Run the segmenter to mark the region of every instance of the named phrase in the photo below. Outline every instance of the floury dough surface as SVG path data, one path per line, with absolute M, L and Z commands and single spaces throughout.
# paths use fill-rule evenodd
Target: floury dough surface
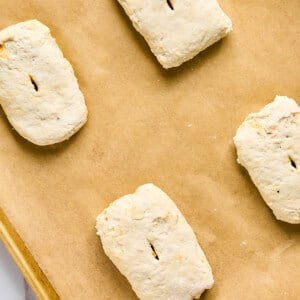
M 167 299 L 182 300 L 198 299 L 205 290 L 211 288 L 214 282 L 212 272 L 209 264 L 197 241 L 195 234 L 172 200 L 162 191 L 157 187 L 151 184 L 147 184 L 138 188 L 134 194 L 127 195 L 114 202 L 97 217 L 97 232 L 101 239 L 104 250 L 107 255 L 123 274 L 127 277 L 138 297 L 143 300 Z
M 51 34 L 49 28 L 36 20 L 32 20 L 8 27 L 0 32 L 0 103 L 6 114 L 9 121 L 19 134 L 33 143 L 42 146 L 61 142 L 69 138 L 83 126 L 87 118 L 87 110 L 84 99 L 79 87 L 71 65 L 64 57 Z
M 223 12 L 216 0 L 146 0 L 142 1 L 138 0 L 118 0 L 128 15 L 137 31 L 141 33 L 148 43 L 152 51 L 164 68 L 169 68 L 176 67 L 191 59 L 199 53 L 225 36 L 232 30 L 232 23 L 228 16 Z
M 251 114 L 247 118 L 238 130 L 234 140 L 237 150 L 239 163 L 247 169 L 253 181 L 258 188 L 265 201 L 273 211 L 277 219 L 290 223 L 300 224 L 300 109 L 298 105 L 294 100 L 287 97 L 277 96 L 274 101 L 263 108 L 260 112 Z

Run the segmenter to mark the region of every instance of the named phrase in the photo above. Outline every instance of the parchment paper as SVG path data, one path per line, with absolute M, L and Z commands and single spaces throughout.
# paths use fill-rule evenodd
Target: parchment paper
M 89 123 L 71 140 L 58 146 L 39 148 L 23 140 L 11 127 L 2 112 L 0 122 L 0 206 L 5 212 L 62 299 L 136 299 L 128 283 L 104 254 L 94 228 L 96 216 L 111 202 L 122 195 L 133 192 L 142 183 L 153 182 L 170 195 L 191 224 L 212 266 L 216 284 L 202 299 L 258 299 L 271 300 L 282 299 L 295 300 L 300 298 L 300 233 L 299 226 L 285 224 L 276 220 L 265 204 L 245 171 L 237 165 L 232 139 L 237 128 L 248 113 L 258 110 L 273 99 L 276 94 L 287 95 L 300 101 L 300 54 L 300 1 L 256 0 L 233 1 L 221 0 L 221 5 L 234 22 L 234 33 L 181 67 L 165 72 L 154 58 L 143 39 L 135 31 L 115 0 L 47 0 L 0 0 L 0 28 L 28 19 L 37 18 L 50 27 L 65 55 L 73 64 L 89 109 Z

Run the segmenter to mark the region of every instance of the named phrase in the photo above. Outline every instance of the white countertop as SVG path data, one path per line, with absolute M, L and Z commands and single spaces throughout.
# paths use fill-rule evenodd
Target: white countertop
M 23 277 L 14 263 L 7 252 L 0 240 L 0 300 L 34 300 L 35 298 L 31 290 L 26 283 Z

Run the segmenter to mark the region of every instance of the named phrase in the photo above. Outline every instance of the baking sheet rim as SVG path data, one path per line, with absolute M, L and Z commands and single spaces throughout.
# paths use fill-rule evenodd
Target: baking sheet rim
M 13 226 L 10 222 L 8 218 L 0 207 L 0 239 L 3 243 L 5 247 L 15 262 L 23 275 L 35 294 L 38 299 L 59 299 L 59 297 L 46 276 L 42 271 L 38 265 L 34 258 L 17 232 Z

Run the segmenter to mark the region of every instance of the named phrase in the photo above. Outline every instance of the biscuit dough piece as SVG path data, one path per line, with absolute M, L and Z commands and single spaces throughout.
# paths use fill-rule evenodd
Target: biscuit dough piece
M 239 128 L 234 139 L 238 155 L 238 162 L 247 169 L 253 181 L 257 187 L 268 206 L 272 209 L 277 219 L 290 223 L 300 224 L 300 109 L 298 105 L 294 100 L 287 97 L 277 96 L 274 101 L 263 108 L 260 112 L 251 114 L 247 118 Z
M 232 22 L 225 14 L 220 7 L 217 0 L 122 0 L 118 0 L 128 15 L 137 31 L 145 38 L 152 51 L 164 68 L 169 68 L 176 67 L 191 59 L 199 53 L 225 36 L 232 30 Z
M 26 139 L 37 145 L 47 145 L 61 142 L 69 138 L 83 126 L 87 118 L 87 110 L 84 99 L 79 87 L 71 65 L 64 57 L 51 34 L 49 28 L 34 19 L 8 27 L 0 32 L 0 103 L 6 114 L 8 119 L 17 132 Z
M 168 299 L 183 300 L 198 299 L 205 289 L 211 288 L 214 282 L 210 266 L 197 241 L 195 234 L 172 200 L 162 191 L 157 187 L 151 184 L 147 184 L 138 188 L 134 194 L 127 195 L 114 202 L 97 217 L 97 233 L 101 238 L 104 250 L 107 255 L 123 274 L 127 277 L 138 297 L 143 300 L 164 300 Z

